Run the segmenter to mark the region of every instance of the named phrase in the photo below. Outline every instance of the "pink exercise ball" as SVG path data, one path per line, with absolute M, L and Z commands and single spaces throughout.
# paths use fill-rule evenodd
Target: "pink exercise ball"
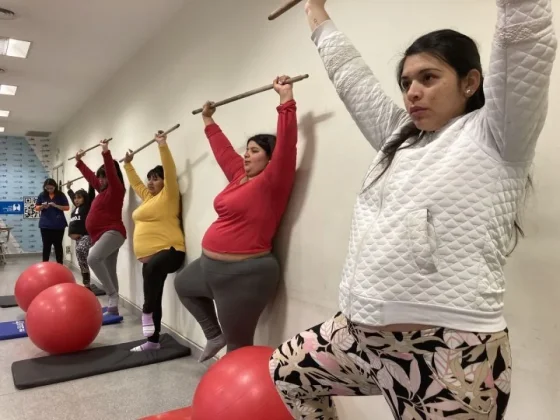
M 29 307 L 26 316 L 26 330 L 31 341 L 39 348 L 51 354 L 71 353 L 83 350 L 93 342 L 101 329 L 103 316 L 101 304 L 93 293 L 86 288 L 74 283 L 66 283 L 53 286 L 41 292 L 33 301 Z
M 237 420 L 294 420 L 282 401 L 274 385 L 269 372 L 269 361 L 274 349 L 262 346 L 247 346 L 228 353 L 210 368 L 200 381 L 193 398 L 192 410 L 192 420 L 214 420 L 218 419 Z
M 30 305 L 36 296 L 46 289 L 52 286 L 63 283 L 76 283 L 74 276 L 70 269 L 60 264 L 53 262 L 42 262 L 33 265 L 24 270 L 16 281 L 14 293 L 17 304 L 23 311 L 27 311 Z

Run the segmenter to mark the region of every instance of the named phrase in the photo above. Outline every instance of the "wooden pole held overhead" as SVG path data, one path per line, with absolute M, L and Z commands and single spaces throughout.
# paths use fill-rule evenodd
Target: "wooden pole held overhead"
M 270 84 L 265 86 L 251 90 L 246 92 L 214 103 L 212 108 L 215 108 L 246 98 L 250 96 L 270 90 L 274 88 L 274 84 Z M 309 76 L 308 74 L 304 74 L 299 76 L 288 79 L 287 83 L 295 83 L 308 78 Z M 199 108 L 191 112 L 193 115 L 200 114 L 203 110 L 203 108 Z
M 272 21 L 288 11 L 289 10 L 294 7 L 298 4 L 304 0 L 290 0 L 273 12 L 268 16 L 268 20 Z
M 100 146 L 99 144 L 96 145 L 91 147 L 85 150 L 84 149 L 84 153 L 88 153 L 87 152 L 92 150 Z M 68 158 L 68 161 L 75 159 L 75 156 Z M 107 139 L 107 142 L 109 142 L 113 140 L 112 136 L 111 138 Z
M 156 137 L 154 137 L 154 138 L 137 149 L 132 152 L 132 156 L 138 153 L 143 150 L 156 141 Z M 162 135 L 166 135 L 174 131 L 180 127 L 180 124 L 177 124 L 172 127 L 163 133 L 162 134 Z M 118 161 L 121 163 L 124 161 L 124 157 Z

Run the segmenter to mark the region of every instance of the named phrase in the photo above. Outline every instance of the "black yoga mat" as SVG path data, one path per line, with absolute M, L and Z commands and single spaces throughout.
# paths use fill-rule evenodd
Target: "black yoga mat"
M 4 308 L 17 307 L 18 305 L 15 299 L 15 296 L 11 295 L 9 296 L 0 296 L 0 308 Z M 101 296 L 106 295 L 105 291 L 97 287 L 96 285 L 92 284 L 91 287 L 92 292 L 97 296 Z
M 9 296 L 0 296 L 0 308 L 4 308 L 17 307 L 18 305 L 15 299 L 15 296 L 11 295 Z
M 12 366 L 12 373 L 14 384 L 17 389 L 25 389 L 43 386 L 111 372 L 163 362 L 191 355 L 190 348 L 183 346 L 167 333 L 160 336 L 161 349 L 153 351 L 131 352 L 130 349 L 145 342 L 145 339 L 121 344 L 94 348 L 70 354 L 47 356 L 14 362 Z

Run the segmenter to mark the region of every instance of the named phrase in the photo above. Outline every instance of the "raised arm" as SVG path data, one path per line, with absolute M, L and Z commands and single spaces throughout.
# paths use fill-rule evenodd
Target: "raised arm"
M 103 158 L 105 171 L 107 179 L 108 189 L 124 194 L 125 190 L 123 185 L 118 175 L 116 170 L 115 163 L 111 154 L 110 150 L 106 149 L 108 150 L 103 150 L 102 154 Z
M 146 201 L 148 199 L 152 197 L 152 195 L 149 191 L 138 175 L 136 171 L 131 162 L 126 162 L 125 160 L 124 168 L 129 182 L 135 192 L 142 201 Z
M 379 82 L 360 54 L 347 37 L 337 29 L 325 10 L 323 1 L 308 1 L 306 8 L 309 23 L 313 32 L 312 38 L 317 47 L 327 73 L 341 99 L 362 133 L 375 150 L 379 151 L 383 144 L 397 128 L 410 121 L 407 112 L 395 104 L 391 98 L 385 94 Z
M 485 120 L 497 149 L 504 161 L 511 162 L 523 162 L 532 160 L 537 140 L 542 130 L 548 112 L 548 97 L 551 72 L 556 55 L 557 41 L 552 21 L 551 0 L 496 0 L 498 7 L 498 19 L 492 48 L 489 72 L 486 78 L 484 87 L 486 99 Z
M 75 165 L 78 170 L 79 170 L 86 180 L 95 190 L 99 192 L 100 190 L 100 185 L 99 181 L 95 175 L 87 165 L 80 159 L 78 159 L 76 165 Z
M 68 195 L 73 203 L 74 199 L 75 201 L 75 195 L 74 191 L 70 188 L 68 188 L 67 191 Z
M 205 126 L 205 133 L 208 139 L 214 155 L 219 165 L 229 181 L 233 181 L 242 172 L 244 172 L 244 165 L 243 158 L 235 151 L 230 142 L 221 129 L 215 122 L 212 117 L 213 113 L 215 112 L 215 108 L 212 108 L 210 103 L 206 103 L 204 106 L 202 115 Z
M 277 126 L 277 138 L 275 147 L 270 162 L 264 171 L 264 175 L 271 183 L 274 188 L 280 188 L 284 187 L 291 189 L 295 178 L 297 155 L 298 125 L 297 124 L 297 110 L 296 103 L 293 97 L 291 84 L 286 85 L 281 82 L 288 78 L 286 77 L 275 80 L 274 85 L 280 96 L 280 104 L 277 108 L 278 115 Z
M 178 198 L 180 194 L 176 167 L 170 150 L 165 140 L 161 140 L 163 141 L 158 141 L 158 146 L 161 160 L 164 171 L 164 187 L 167 193 L 170 197 L 174 197 Z

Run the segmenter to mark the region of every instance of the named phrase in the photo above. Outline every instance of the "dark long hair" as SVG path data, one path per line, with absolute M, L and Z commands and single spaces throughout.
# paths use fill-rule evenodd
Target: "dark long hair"
M 265 152 L 268 158 L 271 159 L 275 146 L 276 140 L 276 136 L 269 134 L 258 134 L 253 136 L 247 140 L 247 145 L 252 141 L 259 145 Z
M 161 179 L 164 180 L 164 170 L 162 165 L 157 165 L 157 166 L 150 170 L 147 174 L 147 178 L 149 179 L 153 177 L 154 176 L 156 176 Z
M 62 194 L 62 192 L 60 191 L 58 183 L 52 178 L 48 178 L 44 181 L 43 188 L 43 193 L 47 195 L 48 196 L 49 194 L 47 190 L 46 191 L 46 186 L 50 186 L 49 185 L 54 187 L 54 195 L 57 196 Z
M 117 175 L 124 187 L 124 184 L 125 186 L 123 175 L 119 164 L 117 160 L 113 160 Z M 100 166 L 96 173 L 96 177 L 102 177 L 107 178 L 106 174 L 105 165 L 101 165 L 103 166 Z
M 83 201 L 82 207 L 87 208 L 91 206 L 92 202 L 95 197 L 95 189 L 91 186 L 90 185 L 87 192 L 85 189 L 80 189 L 75 192 L 75 197 L 80 197 L 84 200 Z
M 464 79 L 471 70 L 478 70 L 481 75 L 480 84 L 476 92 L 467 100 L 465 114 L 481 109 L 485 104 L 485 99 L 483 85 L 482 68 L 479 51 L 475 42 L 470 37 L 453 30 L 445 29 L 428 33 L 415 40 L 405 52 L 397 67 L 397 81 L 402 90 L 402 75 L 406 59 L 411 56 L 422 53 L 426 53 L 438 58 L 454 69 L 459 79 Z M 383 156 L 378 164 L 384 165 L 382 170 L 364 190 L 365 192 L 374 185 L 386 172 L 392 163 L 399 148 L 404 149 L 415 146 L 421 139 L 422 131 L 411 121 L 399 131 L 396 136 L 385 143 L 382 148 Z M 514 243 L 508 255 L 515 249 L 520 236 L 525 237 L 520 222 L 517 217 L 514 222 L 515 234 Z M 531 187 L 532 181 L 530 175 L 527 180 L 527 188 Z M 406 145 L 400 148 L 408 139 L 413 139 Z

